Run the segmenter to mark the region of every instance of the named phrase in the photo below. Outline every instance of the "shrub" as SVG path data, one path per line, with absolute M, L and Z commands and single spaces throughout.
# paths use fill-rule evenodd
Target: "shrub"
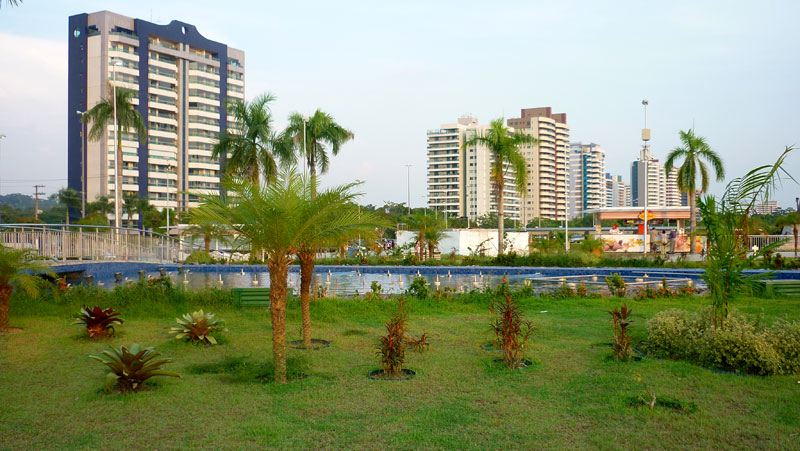
M 648 335 L 647 352 L 655 356 L 677 359 L 683 359 L 703 366 L 744 373 L 764 375 L 800 373 L 800 323 L 780 320 L 770 327 L 764 327 L 733 309 L 729 313 L 724 327 L 712 327 L 711 314 L 711 306 L 695 313 L 691 313 L 675 309 L 659 312 L 647 323 Z
M 206 313 L 202 310 L 184 314 L 182 319 L 176 317 L 177 327 L 172 327 L 169 332 L 171 334 L 176 334 L 176 339 L 188 338 L 192 343 L 213 344 L 217 344 L 216 338 L 210 334 L 225 331 L 223 320 L 217 320 L 214 314 L 210 313 Z
M 210 253 L 203 250 L 199 250 L 193 252 L 185 259 L 184 264 L 214 264 L 215 262 L 214 258 L 210 254 Z
M 619 273 L 614 273 L 605 278 L 609 290 L 613 296 L 622 297 L 624 298 L 626 295 L 626 284 L 624 280 Z
M 428 338 L 426 333 L 423 333 L 418 340 L 406 334 L 406 343 L 407 349 L 412 350 L 419 352 L 423 352 L 429 349 L 429 345 Z
M 169 359 L 153 360 L 161 354 L 155 352 L 153 348 L 141 348 L 139 344 L 134 344 L 129 347 L 123 346 L 116 348 L 112 347 L 110 351 L 103 351 L 103 355 L 109 359 L 107 360 L 100 356 L 89 356 L 109 367 L 111 371 L 106 375 L 105 386 L 106 393 L 117 387 L 122 393 L 139 390 L 145 381 L 156 376 L 181 377 L 178 374 L 161 370 L 161 366 L 172 361 Z
M 113 311 L 113 308 L 103 309 L 99 306 L 95 306 L 91 309 L 84 305 L 79 313 L 73 316 L 77 319 L 73 324 L 77 324 L 84 325 L 90 338 L 100 338 L 115 334 L 114 323 L 122 324 L 123 320 L 119 317 L 121 313 Z
M 382 295 L 382 286 L 375 280 L 371 282 L 370 291 L 364 296 L 370 300 L 376 300 L 381 299 Z
M 491 322 L 491 327 L 495 334 L 495 346 L 503 350 L 503 364 L 510 369 L 517 369 L 522 366 L 529 339 L 534 330 L 531 321 L 524 320 L 518 304 L 512 297 L 506 279 L 499 288 L 497 292 L 500 299 L 493 299 L 490 306 L 491 311 L 494 316 Z
M 386 323 L 386 328 L 387 332 L 385 336 L 381 337 L 378 355 L 383 368 L 384 374 L 389 377 L 396 376 L 402 372 L 405 359 L 406 344 L 406 313 L 403 309 L 403 300 L 398 300 L 398 311 L 394 313 L 390 321 Z
M 617 360 L 626 361 L 631 357 L 631 339 L 627 332 L 633 321 L 629 319 L 632 313 L 632 309 L 628 309 L 625 303 L 621 308 L 608 311 L 612 318 L 612 326 L 614 341 L 614 355 Z
M 406 291 L 407 295 L 415 297 L 419 299 L 425 299 L 429 297 L 430 291 L 425 278 L 421 276 L 416 276 L 413 280 Z

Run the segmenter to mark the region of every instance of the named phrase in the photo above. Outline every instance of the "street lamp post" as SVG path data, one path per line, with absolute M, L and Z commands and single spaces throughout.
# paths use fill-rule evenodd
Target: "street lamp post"
M 359 253 L 361 250 L 361 238 L 360 231 L 359 229 L 358 238 L 358 247 Z M 360 205 L 361 204 L 357 203 L 358 207 L 358 214 L 359 224 L 360 222 L 360 216 L 361 210 Z M 360 181 L 362 180 L 356 179 L 356 183 L 360 185 L 360 184 L 364 182 Z
M 1 209 L 2 199 L 0 199 L 0 225 L 2 222 L 2 213 Z M 1 187 L 2 181 L 2 175 L 0 172 L 0 196 L 2 192 L 2 185 Z M 0 143 L 2 143 L 2 139 L 6 138 L 6 135 L 4 134 L 0 134 Z M 0 168 L 2 167 L 0 164 Z
M 648 244 L 647 242 L 648 232 L 647 228 L 648 224 L 648 202 L 649 180 L 649 169 L 648 165 L 649 161 L 649 155 L 645 152 L 644 164 L 645 180 L 643 223 L 643 254 L 647 255 Z M 647 127 L 647 107 L 649 102 L 646 98 L 641 102 L 644 107 L 644 128 L 642 132 L 643 145 L 647 148 L 647 143 L 650 137 Z
M 306 126 L 308 119 L 308 118 L 304 116 L 302 117 L 303 125 L 303 170 L 304 178 L 307 174 L 306 173 L 306 159 L 308 158 L 307 154 L 306 131 Z
M 565 193 L 565 211 L 565 249 L 568 253 L 570 249 L 569 235 L 568 222 L 568 203 L 569 191 L 568 169 L 565 163 L 565 169 L 564 167 L 565 174 L 564 178 L 565 184 L 564 195 Z M 569 145 L 565 143 L 565 151 L 566 155 L 569 155 Z
M 410 195 L 410 170 L 411 164 L 406 164 L 407 170 L 407 194 L 408 208 L 408 212 L 409 216 L 411 214 Z
M 111 59 L 112 74 L 113 104 L 114 126 L 114 141 L 115 163 L 115 227 L 118 231 L 121 226 L 120 205 L 122 197 L 121 194 L 121 172 L 122 165 L 120 161 L 122 155 L 116 155 L 119 148 L 119 139 L 118 132 L 119 125 L 117 122 L 117 109 L 116 86 L 116 67 L 122 65 L 122 61 L 118 59 Z
M 88 112 L 84 111 L 75 111 L 81 118 L 82 127 L 81 132 L 81 174 L 80 178 L 81 184 L 81 217 L 85 217 L 86 213 L 86 187 L 85 170 L 86 172 L 85 163 L 85 151 L 86 129 L 86 124 L 84 120 L 84 115 Z

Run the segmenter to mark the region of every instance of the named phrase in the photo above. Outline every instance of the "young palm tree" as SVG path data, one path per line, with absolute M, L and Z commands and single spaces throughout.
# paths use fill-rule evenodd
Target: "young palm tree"
M 791 226 L 794 239 L 794 256 L 797 257 L 798 251 L 798 224 L 800 224 L 800 212 L 791 212 L 787 214 L 778 218 L 776 222 L 776 226 L 782 228 L 786 226 Z
M 186 233 L 193 237 L 202 237 L 204 244 L 204 248 L 205 252 L 210 252 L 210 244 L 213 238 L 221 239 L 224 234 L 228 230 L 224 224 L 214 220 L 210 219 L 208 212 L 205 206 L 202 205 L 189 211 L 188 216 L 188 221 L 190 225 Z
M 704 137 L 698 136 L 691 129 L 687 131 L 680 131 L 680 137 L 681 145 L 673 149 L 666 158 L 665 171 L 667 176 L 675 166 L 678 159 L 683 158 L 683 162 L 678 169 L 677 180 L 678 188 L 683 192 L 687 193 L 689 200 L 691 222 L 690 253 L 696 253 L 695 241 L 697 216 L 696 209 L 697 175 L 700 175 L 700 190 L 703 194 L 708 190 L 709 180 L 708 170 L 703 160 L 708 161 L 714 170 L 717 181 L 723 181 L 725 173 L 722 160 L 717 153 L 710 148 Z
M 122 147 L 122 134 L 132 132 L 137 134 L 140 141 L 144 142 L 147 136 L 147 126 L 132 101 L 138 97 L 138 92 L 129 89 L 116 87 L 116 107 L 117 121 L 116 125 L 119 135 L 117 140 L 116 159 L 118 169 L 115 174 L 117 186 L 119 186 L 120 193 L 116 193 L 115 200 L 123 198 L 122 193 L 123 179 L 122 174 L 124 170 Z M 113 123 L 114 115 L 114 91 L 112 86 L 109 82 L 108 90 L 109 94 L 82 116 L 82 121 L 93 123 L 87 137 L 92 141 L 107 140 L 107 135 L 106 127 L 109 123 Z
M 133 216 L 137 209 L 139 201 L 139 197 L 138 193 L 134 192 L 125 192 L 123 200 L 123 204 L 122 208 L 127 216 L 128 228 L 133 228 Z
M 14 291 L 20 291 L 31 297 L 37 297 L 40 291 L 38 282 L 36 277 L 29 273 L 34 272 L 48 272 L 46 268 L 35 262 L 35 254 L 29 250 L 16 250 L 0 245 L 0 335 L 8 330 L 10 297 Z
M 325 148 L 329 147 L 332 154 L 337 155 L 342 145 L 353 138 L 353 133 L 338 124 L 331 115 L 318 109 L 304 124 L 303 117 L 298 113 L 292 114 L 289 118 L 289 124 L 284 133 L 290 137 L 297 149 L 297 153 L 306 161 L 313 187 L 318 170 L 322 174 L 327 173 L 329 166 L 329 156 Z M 305 146 L 303 145 L 304 131 L 305 124 Z
M 59 203 L 65 205 L 67 210 L 66 213 L 66 224 L 69 225 L 70 224 L 69 217 L 69 212 L 70 208 L 75 209 L 79 209 L 81 205 L 81 201 L 80 194 L 74 189 L 69 187 L 65 187 L 58 191 L 57 195 Z
M 429 215 L 422 213 L 416 213 L 410 217 L 409 223 L 410 228 L 415 231 L 419 247 L 419 259 L 422 260 L 426 258 L 426 246 L 428 253 L 427 257 L 432 258 L 436 244 L 440 241 L 443 236 L 443 222 L 433 213 Z
M 477 145 L 485 146 L 490 152 L 493 158 L 490 175 L 497 204 L 498 224 L 498 253 L 503 253 L 504 249 L 503 239 L 504 231 L 504 192 L 506 183 L 505 178 L 513 171 L 515 189 L 521 194 L 525 192 L 527 180 L 527 168 L 525 159 L 519 149 L 523 145 L 530 145 L 538 143 L 537 139 L 532 136 L 519 132 L 512 132 L 504 126 L 504 119 L 500 118 L 491 122 L 489 129 L 483 134 L 474 136 L 466 140 L 463 145 L 463 149 Z
M 228 103 L 228 111 L 235 121 L 232 128 L 236 130 L 235 132 L 224 131 L 220 137 L 218 143 L 214 145 L 212 157 L 217 158 L 223 155 L 228 155 L 226 163 L 226 172 L 231 176 L 248 178 L 253 184 L 259 184 L 259 175 L 263 173 L 266 182 L 273 181 L 278 171 L 278 160 L 282 163 L 291 161 L 291 149 L 273 128 L 273 120 L 269 105 L 276 98 L 272 93 L 266 93 L 255 98 L 252 102 L 232 101 Z
M 270 310 L 273 333 L 273 353 L 276 382 L 287 383 L 286 368 L 285 321 L 289 258 L 289 249 L 305 242 L 323 242 L 362 228 L 356 211 L 351 208 L 342 208 L 350 196 L 346 190 L 333 190 L 319 194 L 312 203 L 305 194 L 308 190 L 302 178 L 293 171 L 285 171 L 280 173 L 275 183 L 265 185 L 253 183 L 246 179 L 229 179 L 222 183 L 229 191 L 236 193 L 235 204 L 228 199 L 212 196 L 201 196 L 205 203 L 200 212 L 210 221 L 222 224 L 247 238 L 254 248 L 262 249 L 265 254 L 270 277 Z

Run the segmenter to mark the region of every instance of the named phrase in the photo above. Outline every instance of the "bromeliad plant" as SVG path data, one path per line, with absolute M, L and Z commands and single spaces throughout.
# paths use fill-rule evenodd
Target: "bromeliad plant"
M 403 309 L 403 300 L 398 300 L 398 310 L 386 324 L 387 334 L 380 339 L 380 347 L 377 353 L 381 362 L 385 377 L 391 377 L 396 376 L 402 373 L 407 345 L 406 332 L 405 334 L 407 314 Z
M 500 299 L 493 299 L 490 306 L 491 311 L 494 317 L 491 323 L 491 327 L 495 334 L 495 346 L 503 350 L 503 364 L 510 369 L 517 369 L 522 367 L 529 340 L 534 330 L 531 320 L 524 320 L 518 304 L 513 298 L 509 289 L 506 279 L 497 290 Z
M 74 316 L 76 319 L 73 325 L 77 324 L 84 325 L 89 336 L 92 339 L 110 336 L 115 334 L 114 323 L 122 324 L 121 313 L 114 312 L 113 308 L 103 309 L 97 305 L 91 308 L 84 305 L 79 313 Z
M 631 339 L 628 334 L 628 330 L 633 322 L 630 318 L 633 310 L 628 308 L 625 303 L 621 308 L 606 312 L 611 315 L 614 340 L 614 354 L 616 359 L 622 361 L 627 361 L 631 356 Z
M 171 334 L 176 334 L 176 339 L 187 339 L 194 344 L 196 343 L 216 345 L 217 341 L 212 333 L 227 331 L 224 325 L 224 321 L 216 319 L 215 315 L 211 313 L 206 313 L 202 310 L 184 314 L 182 319 L 176 317 L 177 327 L 172 327 L 169 332 Z
M 163 365 L 172 361 L 171 359 L 165 359 L 155 360 L 160 355 L 151 347 L 142 349 L 139 344 L 134 344 L 129 347 L 123 346 L 116 348 L 112 347 L 110 351 L 104 351 L 102 356 L 89 356 L 94 359 L 109 367 L 111 371 L 106 375 L 105 390 L 109 394 L 115 387 L 123 393 L 134 392 L 140 389 L 145 381 L 156 376 L 181 377 L 178 374 L 160 370 Z M 108 358 L 107 361 L 103 356 Z

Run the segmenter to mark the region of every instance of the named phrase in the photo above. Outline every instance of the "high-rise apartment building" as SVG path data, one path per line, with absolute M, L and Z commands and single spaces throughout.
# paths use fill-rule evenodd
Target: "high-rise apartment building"
M 778 201 L 769 200 L 760 203 L 755 206 L 754 210 L 756 214 L 763 215 L 770 215 L 774 213 L 778 210 Z
M 631 186 L 623 182 L 622 176 L 613 176 L 609 173 L 605 173 L 605 207 L 609 208 L 616 207 L 627 207 L 631 206 Z
M 567 214 L 569 147 L 569 135 L 570 131 L 565 113 L 553 114 L 551 107 L 521 109 L 521 118 L 507 119 L 508 126 L 537 138 L 539 143 L 520 149 L 527 162 L 528 176 L 527 186 L 523 198 L 522 220 L 525 224 L 538 217 L 560 220 L 564 220 Z
M 581 143 L 570 143 L 569 164 L 569 195 L 568 199 L 569 217 L 572 218 L 585 215 L 585 211 L 604 207 L 606 203 L 605 158 L 605 151 L 598 145 L 594 143 L 585 144 Z
M 645 189 L 647 193 L 647 206 L 659 207 L 687 206 L 688 202 L 685 194 L 680 191 L 677 185 L 677 168 L 673 168 L 669 174 L 666 173 L 664 165 L 657 159 L 652 158 L 649 148 L 643 148 L 638 159 L 631 164 L 631 188 L 632 206 L 645 206 Z M 645 167 L 648 175 L 645 178 Z
M 427 176 L 428 208 L 446 212 L 449 216 L 466 217 L 473 221 L 483 215 L 497 212 L 497 204 L 490 175 L 493 157 L 488 149 L 479 145 L 463 147 L 464 142 L 474 136 L 484 134 L 489 126 L 479 125 L 478 120 L 472 117 L 461 117 L 456 123 L 444 124 L 437 129 L 427 131 Z M 505 218 L 520 220 L 521 199 L 515 188 L 513 168 L 506 166 L 504 197 L 503 203 Z
M 220 159 L 212 158 L 212 147 L 221 132 L 227 131 L 232 119 L 227 113 L 226 104 L 230 99 L 244 100 L 244 52 L 203 37 L 193 25 L 177 21 L 162 25 L 103 11 L 89 14 L 78 14 L 69 18 L 68 131 L 68 185 L 85 194 L 88 202 L 101 195 L 114 197 L 115 156 L 113 123 L 109 123 L 104 138 L 97 142 L 86 139 L 79 113 L 92 108 L 102 99 L 110 96 L 112 84 L 138 92 L 133 102 L 148 128 L 147 142 L 140 142 L 133 133 L 119 133 L 123 151 L 122 165 L 122 193 L 132 192 L 149 199 L 156 208 L 186 209 L 196 205 L 196 193 L 214 194 L 219 192 L 220 174 L 224 167 L 224 156 Z

